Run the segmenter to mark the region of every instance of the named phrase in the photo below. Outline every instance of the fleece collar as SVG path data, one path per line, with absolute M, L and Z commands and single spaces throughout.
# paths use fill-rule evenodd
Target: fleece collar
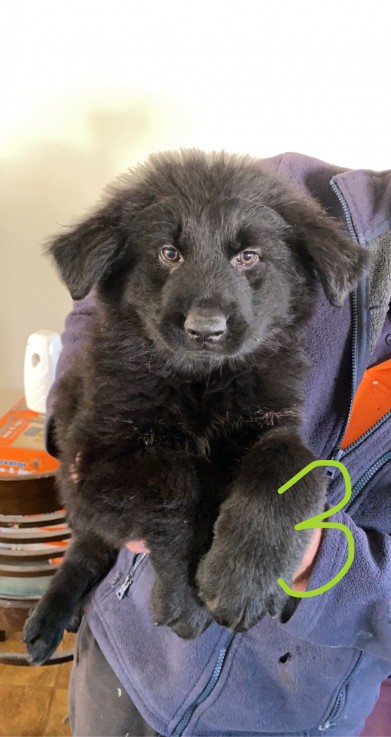
M 360 349 L 361 371 L 367 366 L 370 356 L 374 356 L 382 333 L 387 332 L 386 322 L 391 320 L 389 312 L 391 300 L 391 170 L 380 172 L 369 170 L 352 170 L 332 165 L 317 159 L 296 153 L 286 153 L 262 161 L 264 167 L 293 183 L 308 195 L 317 199 L 328 214 L 339 219 L 342 217 L 352 238 L 371 252 L 371 260 L 367 279 L 362 282 L 356 294 L 356 307 L 359 311 L 358 318 L 361 329 L 361 344 Z
M 264 159 L 262 163 L 266 168 L 295 184 L 302 190 L 319 201 L 325 210 L 335 217 L 340 217 L 341 213 L 339 205 L 335 200 L 331 184 L 331 179 L 336 184 L 346 203 L 357 240 L 363 246 L 391 229 L 391 170 L 380 172 L 369 170 L 349 170 L 345 168 L 332 165 L 317 159 L 296 153 L 285 153 L 268 159 Z
M 311 368 L 307 380 L 304 401 L 305 428 L 307 432 L 309 445 L 317 457 L 329 458 L 339 446 L 356 390 L 369 363 L 375 364 L 389 357 L 389 335 L 391 331 L 391 319 L 383 300 L 374 335 L 370 318 L 369 279 L 364 277 L 349 300 L 339 309 L 331 307 L 319 287 L 313 316 L 305 336 L 306 349 Z M 390 230 L 391 210 L 391 172 L 353 171 L 296 153 L 286 153 L 262 161 L 262 167 L 294 185 L 304 193 L 316 199 L 327 213 L 344 223 L 352 238 L 370 250 L 376 239 L 383 239 Z M 381 287 L 382 293 L 389 288 L 391 280 L 391 264 L 380 271 L 372 281 Z M 379 343 L 370 359 L 370 349 L 376 339 Z M 378 340 L 379 328 L 382 323 L 381 334 Z
M 391 170 L 380 172 L 368 170 L 352 170 L 339 173 L 334 178 L 348 206 L 352 222 L 358 242 L 364 246 L 391 230 Z

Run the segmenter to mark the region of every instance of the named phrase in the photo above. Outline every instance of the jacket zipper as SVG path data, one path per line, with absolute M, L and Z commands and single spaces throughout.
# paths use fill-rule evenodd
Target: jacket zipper
M 390 410 L 384 415 L 373 425 L 362 435 L 350 445 L 345 448 L 344 450 L 340 450 L 341 457 L 346 455 L 355 449 L 371 435 L 375 431 L 387 420 L 391 417 L 391 410 Z
M 359 480 L 353 487 L 351 498 L 345 508 L 345 512 L 349 510 L 356 499 L 376 473 L 391 459 L 391 451 L 388 451 L 375 462 Z M 351 672 L 345 680 L 335 701 L 333 707 L 326 720 L 318 728 L 319 731 L 324 731 L 335 725 L 335 720 L 340 711 L 343 698 L 345 694 L 346 687 L 361 662 L 364 653 L 361 652 Z M 364 438 L 364 434 L 359 440 L 362 441 Z M 365 435 L 371 434 L 369 430 Z M 373 425 L 372 432 L 375 427 Z
M 343 449 L 337 447 L 331 457 L 331 459 L 339 461 L 358 447 L 366 440 L 384 423 L 391 418 L 391 410 L 390 410 L 355 441 L 350 445 Z M 358 494 L 362 490 L 363 486 L 357 492 L 357 486 L 364 477 L 361 478 L 354 486 L 352 489 L 352 495 L 348 504 L 345 508 L 346 512 L 348 510 Z M 333 478 L 335 474 L 335 467 L 331 467 L 326 470 L 327 475 L 331 478 Z M 385 458 L 385 463 L 387 460 L 387 453 L 383 456 L 372 466 L 368 470 L 365 476 L 375 467 L 377 463 L 381 461 Z M 375 469 L 373 473 L 376 473 L 381 466 Z M 371 474 L 368 479 L 369 481 L 373 474 Z
M 206 700 L 206 699 L 214 689 L 218 681 L 226 659 L 229 650 L 235 635 L 231 632 L 223 648 L 220 650 L 214 670 L 208 682 L 202 691 L 192 704 L 188 708 L 175 728 L 173 733 L 173 737 L 181 737 L 184 731 L 188 725 L 197 707 Z
M 119 601 L 123 599 L 134 580 L 135 573 L 137 569 L 146 557 L 147 553 L 141 554 L 136 554 L 132 561 L 131 567 L 128 573 L 119 588 L 117 588 L 115 593 Z
M 348 411 L 343 423 L 337 446 L 332 453 L 330 459 L 339 461 L 346 452 L 339 447 L 345 434 L 351 416 L 353 404 L 358 382 L 358 308 L 357 289 L 351 294 L 352 320 L 352 373 L 350 399 Z M 347 203 L 337 184 L 331 179 L 330 185 L 340 204 L 344 215 L 349 234 L 354 242 L 359 244 Z M 334 478 L 336 471 L 336 467 L 328 467 L 327 474 L 330 478 Z
M 375 474 L 391 459 L 391 450 L 381 456 L 376 462 L 371 465 L 367 471 L 359 480 L 353 487 L 351 497 L 348 503 L 345 508 L 345 511 L 348 511 L 356 499 Z
M 361 651 L 352 669 L 343 682 L 337 697 L 327 717 L 323 723 L 317 729 L 322 732 L 327 730 L 335 725 L 335 720 L 339 713 L 344 700 L 347 687 L 360 665 L 365 653 Z

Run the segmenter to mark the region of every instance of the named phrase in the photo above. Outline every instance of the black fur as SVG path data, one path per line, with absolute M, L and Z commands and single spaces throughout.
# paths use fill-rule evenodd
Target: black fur
M 294 524 L 324 510 L 326 479 L 320 468 L 303 478 L 291 492 L 278 496 L 276 489 L 314 459 L 301 438 L 301 410 L 305 361 L 299 337 L 311 313 L 316 277 L 333 305 L 341 305 L 359 278 L 365 264 L 365 252 L 350 241 L 316 203 L 265 172 L 261 163 L 248 158 L 192 150 L 151 156 L 147 163 L 121 178 L 110 191 L 106 203 L 74 229 L 56 239 L 49 249 L 73 297 L 80 300 L 94 287 L 98 308 L 85 349 L 76 355 L 72 366 L 58 384 L 54 409 L 55 440 L 62 463 L 58 482 L 75 538 L 63 564 L 25 627 L 25 639 L 32 663 L 41 663 L 51 654 L 83 598 L 111 566 L 119 548 L 130 539 L 145 539 L 156 574 L 151 604 L 154 621 L 170 626 L 181 638 L 196 637 L 213 619 L 235 630 L 247 630 L 264 614 L 277 615 L 287 599 L 275 581 L 280 575 L 290 584 L 308 543 L 308 533 L 295 533 Z M 212 323 L 212 334 L 188 332 L 189 322 Z M 183 260 L 166 262 L 160 249 L 174 245 Z M 247 267 L 237 256 L 244 251 L 254 254 L 255 263 Z M 226 332 L 213 333 L 216 322 L 226 325 Z M 78 482 L 71 478 L 77 464 Z

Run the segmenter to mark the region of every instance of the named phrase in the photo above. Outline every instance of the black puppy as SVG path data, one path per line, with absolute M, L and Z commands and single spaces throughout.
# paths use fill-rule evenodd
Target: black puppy
M 287 598 L 276 582 L 281 575 L 290 584 L 308 543 L 308 532 L 294 532 L 295 524 L 324 510 L 327 480 L 320 468 L 303 478 L 293 492 L 278 496 L 277 489 L 314 459 L 301 438 L 301 411 L 305 360 L 299 336 L 311 312 L 317 278 L 331 303 L 340 306 L 359 278 L 365 264 L 365 252 L 348 239 L 319 206 L 263 170 L 262 164 L 249 158 L 191 150 L 157 155 L 115 183 L 105 204 L 74 229 L 56 239 L 49 249 L 74 299 L 81 299 L 94 288 L 98 308 L 86 346 L 57 386 L 54 414 L 54 437 L 62 464 L 58 479 L 74 540 L 49 588 L 26 624 L 24 637 L 32 663 L 41 663 L 51 655 L 84 597 L 111 566 L 120 547 L 130 539 L 145 539 L 156 574 L 151 603 L 154 622 L 170 626 L 180 637 L 195 638 L 213 619 L 240 632 L 254 625 L 264 613 L 278 614 Z

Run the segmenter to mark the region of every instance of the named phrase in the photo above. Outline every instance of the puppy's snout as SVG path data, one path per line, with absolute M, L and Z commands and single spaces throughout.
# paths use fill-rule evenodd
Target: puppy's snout
M 227 330 L 227 322 L 224 315 L 207 309 L 198 309 L 196 310 L 191 310 L 186 319 L 184 325 L 185 330 L 191 340 L 201 343 L 216 343 L 224 336 Z

